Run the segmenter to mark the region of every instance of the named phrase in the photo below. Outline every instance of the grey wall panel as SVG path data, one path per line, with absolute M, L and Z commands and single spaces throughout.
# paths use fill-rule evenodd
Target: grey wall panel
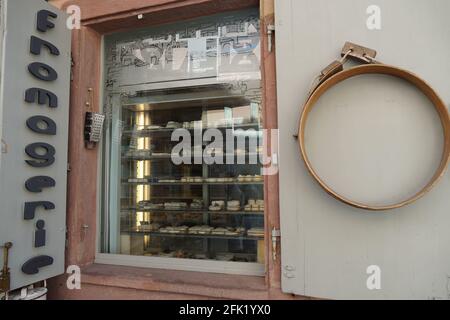
M 450 278 L 450 176 L 448 172 L 432 192 L 410 206 L 383 213 L 371 213 L 344 205 L 326 194 L 309 175 L 301 159 L 297 141 L 291 136 L 296 132 L 301 109 L 313 78 L 329 63 L 337 58 L 345 41 L 352 41 L 378 50 L 380 61 L 407 69 L 423 77 L 441 96 L 448 106 L 450 102 L 449 82 L 450 62 L 447 55 L 450 50 L 450 21 L 448 17 L 450 2 L 445 0 L 390 1 L 386 0 L 369 1 L 365 0 L 276 0 L 276 26 L 278 102 L 280 133 L 280 194 L 281 200 L 283 292 L 326 298 L 391 299 L 395 298 L 448 299 Z M 412 160 L 418 165 L 417 159 L 424 157 L 432 164 L 442 141 L 437 138 L 435 146 L 426 146 L 426 139 L 436 137 L 430 126 L 418 127 L 425 134 L 416 136 L 418 144 L 427 147 Z M 313 149 L 315 162 L 331 168 L 327 175 L 351 189 L 351 182 L 338 179 L 338 171 L 328 150 Z M 316 115 L 324 122 L 322 128 L 315 126 L 314 136 L 309 142 L 325 141 L 324 136 L 338 116 L 329 114 L 320 103 Z M 381 7 L 382 30 L 367 30 L 366 21 L 369 16 L 365 11 L 371 4 Z M 368 290 L 366 268 L 371 265 L 378 265 L 381 269 L 381 290 Z M 351 83 L 346 83 L 342 92 L 352 101 L 362 95 L 352 91 Z M 388 90 L 394 102 L 401 99 L 402 85 L 393 83 L 400 90 Z M 411 110 L 419 110 L 424 101 L 418 98 L 411 103 Z M 383 89 L 384 80 L 371 79 L 373 88 Z M 321 102 L 331 102 L 341 98 L 335 91 L 333 96 Z M 432 113 L 424 112 L 422 116 L 435 124 Z M 403 170 L 395 161 L 388 171 Z M 420 112 L 411 117 L 420 122 Z M 401 128 L 415 132 L 414 126 Z M 385 105 L 381 104 L 380 109 L 388 111 Z M 359 122 L 356 116 L 350 121 Z M 372 184 L 363 190 L 371 190 Z M 347 128 L 338 128 L 347 133 Z M 383 175 L 384 168 L 378 168 Z M 389 139 L 388 134 L 381 139 Z
M 3 47 L 2 74 L 1 82 L 2 88 L 1 107 L 3 111 L 2 128 L 2 137 L 8 145 L 8 152 L 3 154 L 0 175 L 0 244 L 9 241 L 13 242 L 13 247 L 10 252 L 11 283 L 12 289 L 16 288 L 63 273 L 64 268 L 67 173 L 68 121 L 70 82 L 70 54 L 71 32 L 66 26 L 67 16 L 42 0 L 4 0 L 2 4 L 6 13 L 6 19 L 3 23 L 4 32 Z M 29 143 L 44 142 L 52 145 L 56 149 L 55 162 L 50 166 L 43 168 L 30 167 L 24 160 L 32 160 L 25 152 L 25 148 Z M 43 88 L 58 95 L 59 104 L 57 108 L 50 108 L 46 105 L 24 102 L 25 90 L 34 87 Z M 50 118 L 57 123 L 57 134 L 53 136 L 35 133 L 26 126 L 27 119 L 40 114 Z M 41 62 L 47 64 L 56 70 L 59 78 L 55 81 L 41 81 L 29 73 L 28 65 L 33 62 Z M 55 259 L 53 265 L 42 268 L 38 274 L 28 275 L 22 272 L 21 268 L 28 259 L 42 255 L 50 256 Z M 25 189 L 25 181 L 34 176 L 49 176 L 55 180 L 57 187 L 44 189 L 42 193 L 31 193 Z M 56 208 L 48 211 L 39 208 L 34 219 L 25 221 L 23 214 L 25 201 L 52 201 Z M 32 35 L 50 42 L 60 50 L 60 56 L 53 56 L 44 47 L 40 55 L 30 54 L 30 39 Z M 59 15 L 56 19 L 48 19 L 54 23 L 55 27 L 44 32 L 37 31 L 37 12 L 45 8 Z M 45 238 L 46 246 L 36 248 L 34 244 L 41 244 L 43 238 L 35 233 L 37 220 L 44 220 L 46 233 Z M 4 262 L 0 257 L 0 263 Z
M 0 61 L 4 60 L 3 59 L 3 48 L 4 28 L 3 23 L 4 19 L 3 14 L 4 14 L 3 9 L 4 5 L 3 4 L 3 0 L 0 0 Z M 2 155 L 4 150 L 4 146 L 2 138 L 2 127 L 3 123 L 2 121 L 3 111 L 1 103 L 0 106 L 0 167 L 1 169 L 1 165 Z M 2 63 L 0 63 L 0 99 L 2 99 L 1 96 L 2 96 L 1 85 Z

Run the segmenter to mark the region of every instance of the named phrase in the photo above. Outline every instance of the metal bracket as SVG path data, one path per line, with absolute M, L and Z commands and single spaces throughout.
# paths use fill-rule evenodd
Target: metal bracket
M 94 100 L 93 93 L 94 89 L 90 87 L 87 89 L 88 95 L 88 100 L 85 104 L 88 111 L 92 111 L 93 109 Z
M 310 97 L 314 91 L 324 82 L 330 78 L 334 75 L 344 70 L 344 66 L 342 61 L 334 61 L 322 70 L 319 79 L 318 83 L 312 88 L 309 94 Z
M 14 245 L 10 242 L 8 242 L 3 245 L 4 246 L 0 246 L 3 247 L 3 254 L 4 260 L 3 269 L 1 270 L 0 277 L 0 291 L 1 293 L 5 293 L 9 292 L 10 288 L 10 270 L 8 266 L 9 254 L 9 252 L 10 248 Z
M 4 154 L 8 153 L 8 145 L 4 139 L 1 139 L 1 153 L 5 153 Z
M 268 52 L 270 53 L 272 52 L 273 44 L 272 37 L 273 39 L 273 34 L 275 31 L 275 25 L 271 24 L 270 24 L 268 25 L 267 26 L 268 45 Z
M 346 54 L 347 55 L 360 61 L 367 63 L 372 63 L 377 55 L 377 51 L 372 49 L 361 46 L 350 42 L 346 42 L 342 50 L 341 55 L 343 58 Z
M 281 231 L 276 229 L 275 226 L 272 230 L 272 235 L 271 233 L 272 239 L 272 257 L 273 261 L 276 261 L 277 257 L 277 246 L 278 240 L 281 236 Z

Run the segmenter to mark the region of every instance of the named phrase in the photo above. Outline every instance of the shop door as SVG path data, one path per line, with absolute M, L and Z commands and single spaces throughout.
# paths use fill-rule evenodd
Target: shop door
M 351 207 L 336 200 L 324 192 L 308 173 L 300 155 L 298 142 L 293 136 L 297 131 L 300 114 L 313 78 L 330 62 L 340 57 L 341 49 L 346 40 L 379 50 L 377 58 L 385 63 L 409 70 L 421 76 L 439 93 L 446 104 L 450 103 L 449 81 L 450 65 L 449 59 L 450 3 L 445 0 L 426 1 L 350 0 L 337 1 L 325 0 L 276 0 L 277 83 L 280 137 L 280 192 L 282 235 L 282 287 L 284 292 L 323 298 L 342 299 L 392 299 L 396 298 L 415 299 L 449 299 L 450 265 L 450 214 L 450 177 L 448 172 L 436 187 L 422 199 L 406 207 L 385 212 L 369 212 Z M 318 159 L 331 167 L 337 158 L 325 159 L 319 152 Z M 380 274 L 380 283 L 371 283 L 370 276 Z M 373 26 L 372 18 L 379 19 L 381 26 Z M 325 113 L 331 121 L 339 116 Z M 372 167 L 367 170 L 379 170 L 382 177 L 383 169 Z M 335 168 L 328 173 L 332 176 L 338 174 Z M 375 88 L 384 82 L 375 82 Z M 348 91 L 349 97 L 356 92 Z M 336 157 L 342 155 L 336 150 Z
M 0 246 L 10 243 L 8 266 L 10 272 L 2 274 L 2 278 L 9 278 L 10 287 L 5 290 L 19 288 L 63 273 L 66 233 L 66 198 L 67 176 L 68 124 L 71 60 L 70 56 L 71 32 L 66 25 L 67 15 L 42 0 L 3 0 L 1 4 L 1 26 L 2 48 L 0 108 L 2 152 L 0 161 Z M 0 262 L 1 267 L 7 263 L 1 247 Z

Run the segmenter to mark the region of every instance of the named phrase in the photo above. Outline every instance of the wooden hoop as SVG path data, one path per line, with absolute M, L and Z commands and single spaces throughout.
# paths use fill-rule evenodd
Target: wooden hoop
M 450 160 L 450 118 L 448 110 L 445 104 L 435 91 L 423 80 L 411 72 L 392 66 L 381 64 L 369 64 L 355 67 L 339 72 L 321 84 L 311 95 L 305 105 L 300 119 L 300 123 L 298 135 L 301 154 L 308 170 L 313 177 L 325 191 L 338 200 L 351 206 L 362 209 L 374 211 L 381 211 L 394 209 L 402 207 L 412 203 L 427 194 L 437 183 L 444 174 Z M 444 145 L 441 162 L 437 170 L 431 179 L 422 190 L 407 200 L 391 205 L 373 206 L 353 201 L 342 196 L 329 187 L 318 175 L 314 170 L 310 161 L 307 155 L 305 144 L 305 131 L 309 113 L 313 108 L 318 99 L 331 87 L 349 78 L 364 74 L 380 74 L 389 75 L 403 79 L 407 81 L 415 86 L 424 93 L 433 104 L 440 117 L 444 138 Z

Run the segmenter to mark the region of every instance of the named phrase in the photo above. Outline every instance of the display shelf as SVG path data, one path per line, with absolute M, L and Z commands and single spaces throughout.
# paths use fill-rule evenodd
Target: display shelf
M 131 99 L 132 101 L 122 103 L 122 107 L 129 112 L 148 112 L 165 110 L 184 109 L 190 109 L 194 108 L 198 109 L 202 109 L 205 101 L 207 99 L 209 108 L 214 109 L 221 108 L 226 105 L 245 105 L 248 101 L 249 97 L 241 93 L 237 94 L 232 93 L 228 90 L 222 88 L 220 92 L 214 89 L 212 90 L 197 90 L 193 91 L 189 94 L 184 93 L 180 94 L 173 94 L 173 92 L 167 91 L 168 94 L 148 97 L 149 98 L 141 97 L 139 98 L 135 97 Z M 258 101 L 261 99 L 258 93 L 255 97 Z M 210 89 L 214 86 L 214 85 L 209 84 Z M 180 90 L 185 90 L 181 88 L 177 88 Z M 216 92 L 219 95 L 215 95 Z
M 221 185 L 263 185 L 264 183 L 263 181 L 253 182 L 197 182 L 143 182 L 130 182 L 127 180 L 122 180 L 122 184 L 127 185 L 140 185 L 161 186 L 176 186 L 195 185 L 199 186 L 206 185 L 223 186 Z
M 202 198 L 201 196 L 191 195 L 168 195 L 170 196 L 162 195 L 152 195 L 152 200 L 167 200 L 165 201 L 176 200 L 202 200 Z M 121 201 L 128 201 L 132 199 L 129 197 L 124 197 L 126 198 L 121 198 Z M 213 197 L 211 197 L 212 200 L 216 199 Z M 220 200 L 221 198 L 219 197 L 215 197 Z
M 229 252 L 212 254 L 203 252 L 204 251 L 199 251 L 195 252 L 190 250 L 183 250 L 182 248 L 181 252 L 183 258 L 199 260 L 212 260 L 226 262 L 234 261 L 241 262 L 254 262 L 257 258 L 257 254 L 251 253 L 235 252 L 231 253 Z M 144 252 L 143 255 L 146 256 L 162 257 L 169 258 L 181 258 L 178 256 L 176 251 L 173 251 L 169 253 L 151 252 Z M 227 257 L 221 259 L 220 256 Z
M 132 156 L 124 154 L 123 153 L 122 158 L 123 161 L 142 161 L 165 160 L 172 160 L 172 154 L 157 155 L 139 156 Z M 251 153 L 239 154 L 235 153 L 233 154 L 229 154 L 225 153 L 225 154 L 218 155 L 215 157 L 221 157 L 225 159 L 228 157 L 234 157 L 232 158 L 245 157 L 245 159 L 251 157 L 261 157 L 263 153 Z M 204 164 L 204 160 L 203 155 L 199 157 L 192 154 L 190 158 L 194 160 L 190 165 L 200 165 Z M 223 165 L 226 165 L 226 161 L 224 161 Z M 252 165 L 247 163 L 246 163 L 243 165 Z M 173 156 L 179 156 L 178 154 Z M 201 160 L 197 162 L 196 160 Z M 239 163 L 236 164 L 239 165 Z M 254 164 L 257 165 L 259 164 Z
M 178 233 L 162 233 L 158 231 L 141 231 L 137 229 L 131 229 L 127 231 L 122 231 L 122 233 L 137 234 L 147 235 L 151 236 L 166 237 L 189 238 L 203 238 L 214 239 L 237 240 L 246 240 L 257 241 L 264 240 L 263 236 L 260 237 L 243 235 L 237 236 L 218 235 L 210 234 L 200 234 Z
M 197 128 L 168 128 L 164 127 L 152 129 L 147 129 L 145 128 L 141 129 L 137 129 L 125 128 L 122 133 L 123 137 L 134 136 L 163 135 L 169 134 L 171 135 L 175 130 L 180 129 L 184 129 L 188 130 L 192 132 L 201 131 L 205 131 L 209 129 L 214 129 L 223 130 L 232 129 L 236 130 L 241 129 L 258 129 L 262 126 L 258 123 L 246 123 L 244 124 L 237 124 L 225 126 L 216 126 Z
M 205 209 L 199 210 L 193 210 L 187 209 L 177 210 L 155 209 L 150 209 L 130 208 L 126 208 L 121 210 L 123 212 L 131 212 L 129 213 L 144 212 L 164 214 L 168 213 L 169 214 L 188 214 L 192 213 L 197 214 L 206 214 L 239 215 L 264 215 L 264 211 L 242 211 L 244 210 L 236 211 L 213 211 Z
M 220 167 L 221 163 L 209 166 L 204 159 L 204 153 L 207 143 L 203 142 L 201 148 L 192 149 L 187 161 L 177 170 L 170 163 L 174 156 L 180 157 L 180 154 L 172 154 L 170 138 L 178 125 L 190 123 L 191 127 L 187 128 L 192 136 L 210 129 L 227 130 L 251 129 L 250 135 L 258 137 L 261 129 L 259 121 L 253 120 L 239 124 L 229 118 L 231 113 L 236 117 L 254 117 L 256 108 L 248 101 L 230 107 L 217 104 L 213 108 L 209 101 L 200 108 L 193 108 L 190 101 L 184 109 L 178 104 L 172 104 L 173 109 L 183 109 L 183 113 L 175 114 L 164 108 L 157 108 L 153 105 L 141 109 L 125 108 L 122 117 L 125 121 L 125 129 L 121 131 L 122 143 L 119 153 L 122 166 L 121 178 L 118 182 L 123 194 L 129 194 L 128 198 L 121 202 L 120 211 L 124 223 L 120 233 L 132 235 L 130 240 L 137 246 L 153 246 L 156 251 L 163 241 L 164 246 L 179 246 L 178 238 L 188 247 L 202 246 L 201 251 L 207 253 L 222 249 L 221 240 L 251 241 L 244 244 L 246 248 L 258 254 L 259 242 L 265 240 L 263 236 L 250 236 L 245 232 L 236 235 L 216 234 L 169 233 L 137 227 L 139 222 L 157 221 L 163 225 L 181 225 L 185 219 L 188 226 L 194 214 L 196 223 L 207 225 L 220 225 L 242 227 L 247 230 L 252 227 L 263 225 L 264 210 L 261 206 L 254 211 L 246 211 L 243 206 L 237 211 L 226 210 L 213 211 L 204 205 L 218 201 L 225 202 L 240 198 L 240 203 L 245 203 L 250 199 L 262 199 L 264 179 L 260 174 L 260 163 L 253 164 L 252 158 L 257 160 L 263 155 L 261 146 L 251 146 L 228 148 L 221 148 L 219 153 L 213 153 L 211 157 L 222 159 L 226 168 Z M 204 206 L 200 209 L 178 208 L 141 209 L 137 204 L 139 199 L 155 203 L 175 202 L 179 200 L 185 201 L 190 207 L 190 200 L 201 200 Z M 205 125 L 219 121 L 218 126 Z M 232 164 L 226 163 L 229 158 L 234 159 Z M 151 124 L 165 124 L 159 128 Z M 164 127 L 171 122 L 175 127 Z M 228 249 L 235 250 L 230 242 Z M 239 136 L 239 132 L 233 132 L 234 137 Z M 242 164 L 238 159 L 245 159 Z M 192 197 L 193 190 L 196 195 Z

